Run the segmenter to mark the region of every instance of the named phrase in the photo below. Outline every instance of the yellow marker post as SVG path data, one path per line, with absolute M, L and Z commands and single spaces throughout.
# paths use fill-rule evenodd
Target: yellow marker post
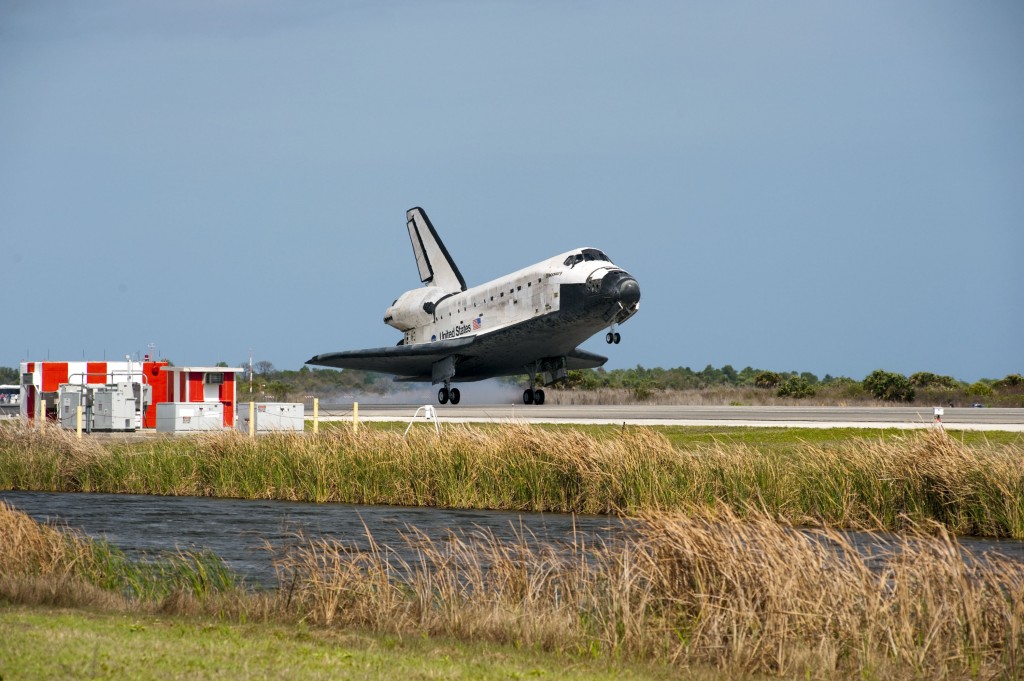
M 358 432 L 359 421 L 358 412 L 358 402 L 353 402 L 353 432 Z
M 319 399 L 314 397 L 313 404 L 313 433 L 316 434 L 318 433 L 318 415 Z
M 79 404 L 76 408 L 76 423 L 77 437 L 79 440 L 82 439 L 82 406 Z
M 249 422 L 248 426 L 250 438 L 254 438 L 255 432 L 255 407 L 254 402 L 250 401 L 249 404 Z
M 47 404 L 47 400 L 43 399 L 40 402 L 40 411 L 36 416 L 38 429 L 42 430 L 44 427 L 46 419 Z

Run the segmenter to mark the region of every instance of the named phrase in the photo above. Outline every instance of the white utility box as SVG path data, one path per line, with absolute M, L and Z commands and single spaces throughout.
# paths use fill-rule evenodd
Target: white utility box
M 300 403 L 256 403 L 254 411 L 255 423 L 254 432 L 287 431 L 296 431 L 300 432 L 304 430 L 304 405 Z M 236 429 L 240 432 L 249 433 L 249 411 L 247 403 L 239 403 L 239 413 L 236 419 Z
M 92 429 L 99 431 L 134 431 L 136 427 L 136 399 L 133 385 L 129 383 L 120 383 L 98 386 L 93 389 L 92 402 Z
M 86 404 L 86 387 L 79 385 L 72 385 L 66 384 L 60 386 L 58 399 L 59 403 L 59 421 L 62 428 L 68 430 L 76 430 L 78 425 L 77 418 L 78 406 L 82 407 L 83 416 L 82 426 L 83 430 L 89 431 L 91 425 L 88 421 L 89 414 Z
M 222 403 L 196 402 L 163 402 L 157 404 L 156 425 L 157 432 L 166 432 L 175 433 L 179 432 L 220 431 L 224 430 L 224 415 Z

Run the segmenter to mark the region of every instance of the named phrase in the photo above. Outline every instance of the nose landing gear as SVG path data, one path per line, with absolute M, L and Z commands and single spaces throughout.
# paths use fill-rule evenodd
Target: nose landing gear
M 606 343 L 611 344 L 619 344 L 621 340 L 621 336 L 618 332 L 610 331 L 605 336 Z

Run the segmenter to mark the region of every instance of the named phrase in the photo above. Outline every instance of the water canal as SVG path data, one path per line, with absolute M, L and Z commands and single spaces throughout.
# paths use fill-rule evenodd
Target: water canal
M 250 584 L 270 587 L 277 586 L 272 555 L 265 546 L 281 547 L 293 541 L 297 530 L 309 537 L 331 538 L 363 548 L 368 547 L 367 530 L 378 544 L 403 552 L 403 534 L 413 527 L 438 540 L 450 532 L 489 532 L 502 541 L 515 542 L 523 536 L 538 542 L 567 547 L 578 543 L 615 542 L 630 536 L 631 521 L 611 517 L 558 514 L 340 504 L 119 494 L 0 491 L 0 498 L 39 521 L 77 529 L 94 538 L 103 538 L 133 558 L 179 549 L 211 549 Z M 979 558 L 992 551 L 1024 563 L 1023 541 L 965 537 L 959 539 L 962 548 Z M 880 549 L 876 535 L 852 532 L 848 535 L 859 552 L 875 555 Z
M 368 530 L 377 544 L 397 549 L 403 546 L 402 533 L 414 527 L 434 538 L 443 538 L 447 532 L 491 532 L 502 541 L 515 541 L 522 535 L 557 546 L 582 541 L 589 543 L 620 538 L 626 530 L 623 522 L 615 517 L 385 506 L 365 506 L 348 504 L 113 494 L 0 491 L 0 499 L 39 521 L 77 529 L 94 538 L 103 538 L 132 557 L 180 549 L 206 548 L 212 550 L 251 584 L 277 586 L 271 555 L 265 548 L 267 543 L 278 548 L 293 540 L 297 530 L 309 537 L 333 538 L 366 549 Z

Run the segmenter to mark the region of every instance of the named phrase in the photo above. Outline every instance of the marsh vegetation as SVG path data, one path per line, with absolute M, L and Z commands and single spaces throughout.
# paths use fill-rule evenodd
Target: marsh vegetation
M 921 526 L 898 538 L 878 538 L 885 549 L 866 559 L 840 533 L 827 529 L 801 531 L 754 511 L 741 518 L 723 505 L 697 517 L 674 513 L 648 513 L 638 518 L 636 535 L 620 542 L 554 549 L 525 535 L 514 541 L 500 541 L 485 533 L 452 533 L 431 538 L 410 527 L 403 552 L 371 542 L 369 551 L 343 542 L 298 536 L 289 545 L 275 548 L 279 582 L 277 588 L 258 592 L 219 572 L 215 558 L 180 554 L 130 566 L 115 557 L 117 551 L 82 536 L 39 524 L 0 503 L 0 601 L 7 604 L 56 606 L 141 614 L 187 615 L 220 621 L 304 626 L 327 631 L 359 632 L 504 644 L 576 659 L 640 662 L 666 668 L 718 668 L 727 676 L 762 674 L 807 678 L 858 677 L 865 678 L 1018 678 L 1024 671 L 1024 565 L 990 555 L 982 562 L 966 555 L 951 534 L 934 525 Z M 138 586 L 137 571 L 154 575 L 153 562 L 163 565 L 154 586 Z
M 608 428 L 590 429 L 519 425 L 477 426 L 448 424 L 439 437 L 430 429 L 414 429 L 408 437 L 387 428 L 332 428 L 313 434 L 269 435 L 251 439 L 231 433 L 184 438 L 78 439 L 55 428 L 36 430 L 18 426 L 0 428 L 0 487 L 8 489 L 154 494 L 529 511 L 631 514 L 676 510 L 692 515 L 723 506 L 742 517 L 754 512 L 797 525 L 900 531 L 924 523 L 936 523 L 954 534 L 1024 538 L 1024 442 L 1019 435 L 952 435 L 940 430 L 904 433 L 807 433 L 807 440 L 784 433 L 765 434 L 762 441 L 740 433 L 709 437 L 691 429 Z

